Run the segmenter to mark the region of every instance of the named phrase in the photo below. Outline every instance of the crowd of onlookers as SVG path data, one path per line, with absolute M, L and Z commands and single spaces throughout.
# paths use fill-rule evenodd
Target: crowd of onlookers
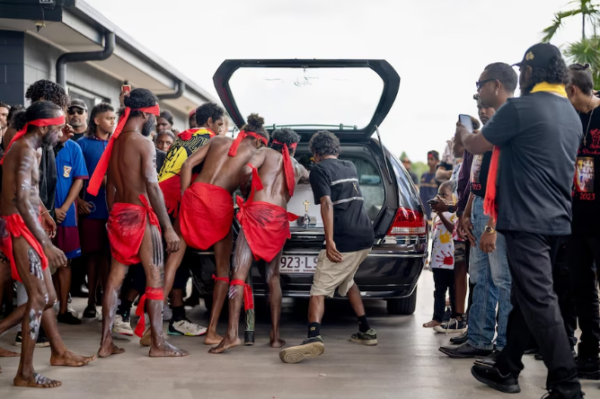
M 427 152 L 429 170 L 420 177 L 410 175 L 418 186 L 426 217 L 430 224 L 432 243 L 427 268 L 432 271 L 435 288 L 433 318 L 422 326 L 446 333 L 456 333 L 440 351 L 451 358 L 475 358 L 472 375 L 478 380 L 505 393 L 519 392 L 518 377 L 523 368 L 522 354 L 530 354 L 547 365 L 549 398 L 582 398 L 578 379 L 600 379 L 599 345 L 600 325 L 597 265 L 600 261 L 600 236 L 596 227 L 600 219 L 600 200 L 595 196 L 596 165 L 600 160 L 600 103 L 589 66 L 576 64 L 567 67 L 558 49 L 548 44 L 539 44 L 529 49 L 521 63 L 512 66 L 502 63 L 488 64 L 479 78 L 475 96 L 479 118 L 460 118 L 441 158 L 437 151 Z M 522 96 L 513 98 L 519 82 Z M 406 169 L 410 171 L 410 160 L 402 159 Z M 514 69 L 520 67 L 520 79 Z M 575 333 L 578 327 L 581 332 L 578 338 Z
M 86 102 L 77 98 L 71 99 L 62 87 L 50 81 L 41 80 L 28 87 L 26 98 L 33 103 L 41 99 L 53 102 L 64 110 L 67 124 L 59 143 L 54 147 L 42 149 L 40 164 L 40 196 L 48 213 L 44 216 L 43 225 L 57 247 L 63 251 L 68 259 L 68 266 L 54 271 L 53 278 L 58 300 L 55 306 L 58 323 L 81 324 L 81 319 L 101 318 L 101 297 L 109 275 L 111 260 L 106 224 L 109 215 L 104 188 L 95 197 L 86 191 L 87 184 L 107 146 L 118 120 L 118 108 L 108 103 L 100 103 L 89 109 Z M 121 303 L 113 330 L 117 333 L 130 336 L 134 334 L 129 319 L 132 305 L 144 289 L 145 275 L 141 264 L 130 268 L 121 296 Z M 151 134 L 156 147 L 156 165 L 159 173 L 168 152 L 179 132 L 174 125 L 174 116 L 166 109 L 157 118 L 156 131 Z M 0 153 L 3 154 L 14 134 L 24 127 L 25 107 L 20 105 L 13 106 L 0 102 Z M 190 336 L 204 334 L 204 328 L 186 319 L 183 301 L 184 293 L 175 291 L 175 308 L 165 307 L 164 320 L 170 322 L 169 333 Z M 8 278 L 0 289 L 0 308 L 3 316 L 8 316 L 14 308 L 15 292 L 17 305 L 25 303 L 27 296 L 23 285 Z M 87 297 L 87 306 L 81 315 L 71 307 L 71 296 Z M 38 346 L 50 346 L 42 328 L 38 337 Z M 197 127 L 195 108 L 189 115 L 189 127 Z M 198 293 L 195 289 L 187 304 L 195 305 L 199 303 Z M 190 275 L 189 269 L 185 269 L 187 275 L 179 277 L 184 287 Z M 14 344 L 19 345 L 22 339 L 19 331 Z

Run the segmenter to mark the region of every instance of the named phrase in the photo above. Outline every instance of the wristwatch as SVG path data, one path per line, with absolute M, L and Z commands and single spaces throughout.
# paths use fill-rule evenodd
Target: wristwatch
M 489 226 L 486 226 L 485 229 L 485 233 L 488 234 L 494 234 L 496 233 L 496 229 L 493 228 Z
M 449 205 L 448 208 L 448 212 L 451 213 L 455 213 L 456 211 L 456 207 L 453 205 Z

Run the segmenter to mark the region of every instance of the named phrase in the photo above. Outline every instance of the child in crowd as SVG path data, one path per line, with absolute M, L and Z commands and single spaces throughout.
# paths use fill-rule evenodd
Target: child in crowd
M 455 230 L 455 222 L 457 218 L 455 213 L 445 212 L 438 212 L 435 208 L 434 202 L 432 208 L 436 215 L 433 220 L 433 242 L 430 261 L 430 265 L 434 276 L 435 287 L 434 296 L 434 312 L 432 320 L 422 326 L 426 328 L 432 328 L 442 324 L 446 302 L 446 292 L 450 290 L 450 297 L 451 307 L 454 308 L 455 297 L 454 286 L 454 247 L 453 234 Z M 431 201 L 442 201 L 449 205 L 454 205 L 455 201 L 453 193 L 455 191 L 456 181 L 450 180 L 441 184 L 438 191 L 438 196 Z

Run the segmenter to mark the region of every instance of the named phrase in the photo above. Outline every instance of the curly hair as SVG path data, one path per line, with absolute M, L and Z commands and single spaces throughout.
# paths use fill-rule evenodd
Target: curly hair
M 17 111 L 21 110 L 25 110 L 25 108 L 24 106 L 19 104 L 20 105 L 16 105 L 10 108 L 9 113 L 7 119 L 9 123 L 10 125 L 10 123 Z
M 165 110 L 161 112 L 159 117 L 162 118 L 166 119 L 168 123 L 172 126 L 174 125 L 174 117 L 171 112 L 167 111 L 169 110 Z
M 576 63 L 569 66 L 570 75 L 571 79 L 571 84 L 577 87 L 585 94 L 589 95 L 593 93 L 594 83 L 592 74 L 589 63 L 584 65 Z
M 85 137 L 92 137 L 96 135 L 97 126 L 95 122 L 95 119 L 98 114 L 104 113 L 110 111 L 114 112 L 114 108 L 110 104 L 106 103 L 99 103 L 93 107 L 89 117 L 88 128 L 85 134 Z
M 257 114 L 250 114 L 247 118 L 247 123 L 241 127 L 241 131 L 253 132 L 265 137 L 268 142 L 270 138 L 267 131 L 264 127 L 264 123 L 265 123 L 264 119 Z
M 300 142 L 300 137 L 294 130 L 287 128 L 279 129 L 272 132 L 272 139 L 288 145 L 288 150 L 291 155 L 294 150 L 290 148 L 291 143 L 292 144 Z M 279 152 L 281 152 L 284 146 L 280 144 L 274 144 L 272 143 L 270 147 Z
M 213 122 L 224 117 L 225 113 L 224 109 L 218 105 L 209 101 L 208 103 L 204 104 L 197 108 L 195 115 L 196 122 L 198 126 L 202 126 L 206 124 L 209 118 L 212 118 Z
M 527 87 L 521 88 L 524 93 L 530 93 L 534 86 L 540 83 L 545 82 L 552 84 L 562 84 L 566 86 L 570 83 L 570 73 L 562 57 L 556 56 L 552 58 L 547 66 L 543 68 L 537 67 L 531 67 L 532 69 L 531 75 L 529 79 Z
M 10 122 L 9 126 L 17 131 L 19 131 L 24 128 L 25 125 L 27 121 L 26 120 L 26 108 L 21 106 L 21 107 L 13 111 L 11 115 L 10 116 Z M 5 144 L 8 145 L 8 143 Z M 15 108 L 17 107 L 12 107 Z
M 33 103 L 43 99 L 44 100 L 49 101 L 64 109 L 69 105 L 70 99 L 63 87 L 51 81 L 42 79 L 32 84 L 27 90 L 25 96 L 28 99 Z
M 132 110 L 146 107 L 151 107 L 158 104 L 158 98 L 149 90 L 141 88 L 138 88 L 131 91 L 129 95 L 124 97 L 124 102 L 125 106 L 132 109 L 129 116 L 132 117 L 138 116 L 143 113 L 140 111 L 136 111 Z M 119 110 L 119 115 L 123 115 L 124 109 Z
M 341 151 L 340 142 L 339 138 L 332 133 L 328 131 L 319 131 L 313 135 L 309 142 L 309 148 L 311 152 L 315 155 L 323 156 L 330 155 L 339 155 Z

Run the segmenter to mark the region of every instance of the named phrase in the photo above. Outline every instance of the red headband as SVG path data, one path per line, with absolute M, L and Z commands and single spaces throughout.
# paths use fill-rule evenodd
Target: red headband
M 6 149 L 5 153 L 7 153 L 13 143 L 17 141 L 27 133 L 28 126 L 32 125 L 40 127 L 42 126 L 46 126 L 61 125 L 65 124 L 65 119 L 64 115 L 59 117 L 53 118 L 39 119 L 28 122 L 25 125 L 21 130 L 17 132 L 11 141 Z M 3 165 L 4 158 L 0 161 L 0 165 Z
M 232 144 L 228 153 L 229 156 L 235 156 L 237 153 L 238 148 L 242 140 L 247 137 L 252 137 L 259 140 L 266 146 L 268 142 L 266 138 L 254 132 L 252 132 L 240 131 L 240 132 L 237 137 Z
M 106 148 L 99 161 L 91 178 L 87 189 L 88 193 L 95 196 L 97 195 L 107 170 L 115 140 L 119 137 L 130 115 L 131 111 L 138 111 L 148 113 L 156 116 L 160 116 L 160 109 L 157 103 L 153 106 L 136 109 L 131 109 L 130 107 L 126 107 L 123 114 L 120 119 L 115 131 L 112 135 Z
M 272 144 L 282 145 L 283 149 L 282 153 L 284 164 L 283 163 L 286 181 L 290 197 L 293 196 L 295 185 L 295 176 L 294 169 L 289 152 L 289 149 L 290 148 L 296 149 L 297 143 L 290 144 L 288 148 L 288 145 L 277 140 L 273 138 Z

